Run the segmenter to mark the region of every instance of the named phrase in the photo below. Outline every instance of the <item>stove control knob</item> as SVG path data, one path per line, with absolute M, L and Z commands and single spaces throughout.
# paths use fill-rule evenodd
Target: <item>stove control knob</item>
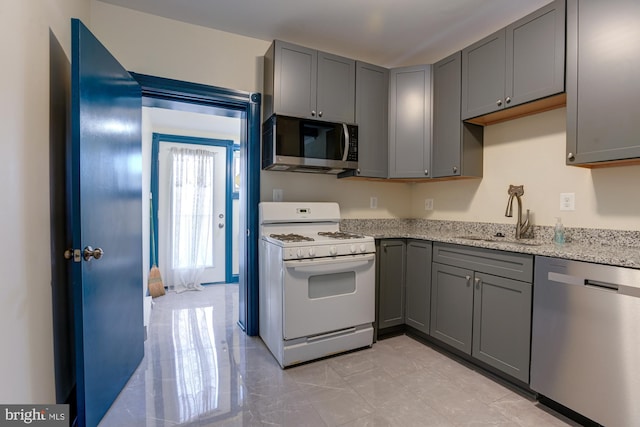
M 302 249 L 298 249 L 296 253 L 296 254 L 298 258 L 302 258 L 303 256 L 303 254 Z
M 362 244 L 360 246 L 360 252 L 363 253 L 366 251 L 366 245 Z
M 334 256 L 337 255 L 337 248 L 335 246 L 331 246 L 329 250 L 330 255 Z
M 316 253 L 315 254 L 315 250 L 314 248 L 310 248 L 308 252 L 310 257 L 314 257 Z
M 350 248 L 350 252 L 353 254 L 355 254 L 357 250 L 355 245 L 351 245 Z

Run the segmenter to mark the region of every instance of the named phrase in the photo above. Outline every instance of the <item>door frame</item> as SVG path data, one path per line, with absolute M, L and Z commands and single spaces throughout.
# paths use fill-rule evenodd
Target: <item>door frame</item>
M 240 208 L 240 229 L 245 238 L 240 240 L 239 303 L 239 317 L 238 324 L 249 336 L 258 335 L 258 205 L 260 198 L 260 130 L 261 94 L 235 90 L 130 72 L 132 76 L 142 88 L 143 106 L 166 108 L 171 109 L 176 103 L 191 104 L 196 112 L 198 106 L 205 106 L 210 112 L 212 107 L 221 115 L 243 118 L 240 141 L 241 175 Z
M 233 232 L 233 183 L 232 183 L 234 144 L 231 140 L 159 133 L 154 132 L 152 137 L 151 190 L 153 203 L 152 212 L 154 226 L 152 232 L 154 236 L 149 243 L 151 247 L 150 254 L 159 254 L 159 225 L 158 214 L 160 197 L 159 192 L 159 154 L 161 142 L 207 146 L 212 147 L 221 147 L 226 149 L 225 162 L 225 204 L 224 208 L 225 222 L 225 250 L 224 259 L 225 279 L 223 283 L 231 283 L 238 281 L 238 276 L 234 278 L 232 270 Z M 215 284 L 219 282 L 203 283 L 204 285 Z

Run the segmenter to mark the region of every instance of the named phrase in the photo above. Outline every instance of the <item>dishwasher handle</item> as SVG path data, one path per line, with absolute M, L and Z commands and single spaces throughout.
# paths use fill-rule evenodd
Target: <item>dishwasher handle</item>
M 625 295 L 640 298 L 640 288 L 638 287 L 624 285 L 588 279 L 583 277 L 550 271 L 548 274 L 548 280 L 554 282 L 563 283 L 563 284 L 584 286 L 608 292 L 613 292 L 621 295 Z

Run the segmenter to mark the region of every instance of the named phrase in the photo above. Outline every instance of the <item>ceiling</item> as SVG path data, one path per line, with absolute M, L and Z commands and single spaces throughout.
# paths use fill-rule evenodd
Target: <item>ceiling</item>
M 180 21 L 268 41 L 278 39 L 387 67 L 394 67 L 435 62 L 551 2 L 550 0 L 296 0 L 99 0 L 104 2 Z

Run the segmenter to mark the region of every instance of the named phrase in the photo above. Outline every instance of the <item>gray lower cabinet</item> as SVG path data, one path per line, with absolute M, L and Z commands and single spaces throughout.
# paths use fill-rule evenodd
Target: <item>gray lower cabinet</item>
M 432 295 L 430 335 L 466 353 L 471 355 L 472 339 L 473 290 L 472 286 L 473 271 L 453 266 L 433 262 L 432 268 Z
M 461 121 L 461 51 L 456 53 L 440 61 L 433 65 L 433 121 L 432 144 L 432 178 L 464 176 L 471 177 L 481 177 L 483 172 L 483 127 Z
M 431 336 L 525 383 L 529 382 L 533 265 L 533 257 L 529 255 L 440 243 L 433 243 L 431 320 L 430 331 Z
M 426 334 L 429 334 L 431 297 L 431 276 L 432 244 L 430 241 L 416 240 L 409 240 L 406 245 L 405 310 L 405 324 L 414 328 Z
M 431 128 L 431 65 L 420 65 L 408 67 L 392 69 L 390 75 L 389 145 L 389 178 L 430 178 Z
M 355 176 L 379 178 L 387 178 L 388 174 L 388 116 L 389 94 L 389 69 L 361 62 L 356 62 L 356 96 L 355 113 L 358 126 L 358 169 Z
M 637 82 L 640 59 L 638 48 L 640 44 L 640 3 L 636 0 L 612 0 L 606 2 L 567 0 L 567 164 L 589 166 L 604 162 L 626 161 L 640 158 L 640 141 L 638 137 L 637 122 L 640 115 L 640 86 Z
M 557 0 L 549 4 L 503 29 L 473 44 L 462 51 L 462 120 L 484 115 L 563 92 L 565 76 L 565 0 Z
M 526 383 L 529 381 L 531 315 L 532 309 L 532 284 L 511 279 L 475 272 L 474 277 L 473 334 L 472 356 Z
M 405 320 L 405 311 L 404 307 L 405 297 L 405 267 L 406 245 L 403 239 L 385 239 L 380 241 L 377 248 L 378 282 L 378 301 L 377 305 L 378 317 L 378 330 L 394 326 L 404 325 Z

